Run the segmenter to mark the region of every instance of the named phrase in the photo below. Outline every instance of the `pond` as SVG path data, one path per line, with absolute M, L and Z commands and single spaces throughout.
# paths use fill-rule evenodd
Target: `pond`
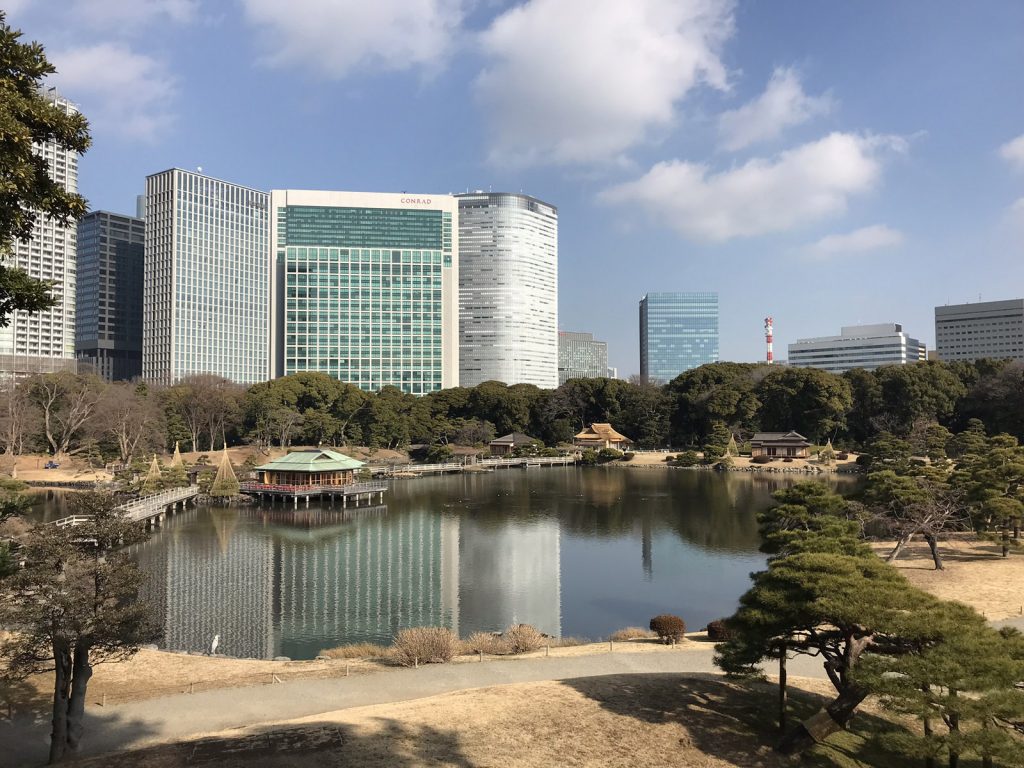
M 763 567 L 755 514 L 769 504 L 771 491 L 795 482 L 794 476 L 651 469 L 553 467 L 392 480 L 383 505 L 343 509 L 317 505 L 292 511 L 281 506 L 199 507 L 173 517 L 134 553 L 149 576 L 144 593 L 165 626 L 163 648 L 196 651 L 208 649 L 215 634 L 220 636 L 219 651 L 233 656 L 311 658 L 324 648 L 355 642 L 389 643 L 400 628 L 447 625 L 464 637 L 475 631 L 498 631 L 513 623 L 530 623 L 549 635 L 598 639 L 625 625 L 645 625 L 655 613 L 680 614 L 692 630 L 732 612 L 749 583 L 749 573 Z M 66 494 L 51 492 L 42 496 L 36 512 L 45 520 L 66 515 Z M 848 478 L 832 478 L 832 484 L 854 482 Z

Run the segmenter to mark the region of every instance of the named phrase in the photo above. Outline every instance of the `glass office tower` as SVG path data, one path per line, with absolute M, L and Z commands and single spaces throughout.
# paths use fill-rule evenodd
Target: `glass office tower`
M 718 295 L 712 292 L 683 292 L 679 293 L 650 293 L 640 300 L 639 309 L 640 356 L 641 377 L 646 381 L 669 382 L 682 372 L 719 360 Z
M 594 340 L 592 333 L 558 331 L 559 351 L 558 369 L 560 386 L 570 379 L 579 378 L 596 378 L 609 376 L 607 342 Z
M 102 211 L 95 211 L 87 214 L 78 224 L 76 340 L 76 356 L 106 380 L 130 380 L 142 375 L 144 232 L 144 219 Z
M 535 198 L 520 194 L 475 192 L 457 196 L 459 209 L 459 301 L 460 385 L 470 387 L 492 379 L 510 385 L 524 383 L 552 389 L 558 385 L 558 281 L 557 208 Z
M 12 252 L 0 255 L 4 265 L 21 269 L 33 278 L 51 282 L 50 294 L 57 302 L 49 309 L 31 313 L 20 310 L 11 311 L 6 327 L 0 327 L 0 376 L 18 378 L 38 373 L 76 370 L 75 353 L 76 269 L 76 225 L 74 221 L 66 225 L 59 224 L 52 217 L 41 215 L 36 218 L 31 238 L 27 242 L 15 241 Z M 76 193 L 78 189 L 78 155 L 51 142 L 33 143 L 33 151 L 45 161 L 50 178 L 67 192 Z M 51 88 L 41 92 L 41 96 L 56 110 L 67 115 L 77 114 L 78 108 Z
M 457 205 L 452 196 L 288 190 L 271 191 L 271 239 L 275 255 L 274 305 L 277 318 L 273 354 L 277 376 L 317 370 L 371 392 L 389 384 L 416 395 L 458 385 L 458 234 L 455 224 Z
M 178 168 L 147 176 L 145 211 L 145 252 L 143 318 L 143 378 L 170 385 L 192 374 L 214 374 L 243 385 L 267 381 L 271 373 L 268 343 L 270 336 L 270 265 L 268 244 L 267 193 Z

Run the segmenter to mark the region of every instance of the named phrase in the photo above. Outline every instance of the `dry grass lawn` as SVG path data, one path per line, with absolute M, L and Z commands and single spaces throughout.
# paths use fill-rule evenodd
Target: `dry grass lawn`
M 912 584 L 944 600 L 954 600 L 971 606 L 991 620 L 996 620 L 1021 616 L 1024 600 L 1020 587 L 1024 582 L 1024 550 L 1011 550 L 1008 557 L 1003 558 L 998 545 L 965 535 L 941 542 L 939 550 L 944 562 L 944 571 L 935 571 L 928 545 L 922 540 L 913 540 L 893 563 Z M 881 542 L 873 545 L 877 553 L 883 557 L 892 549 L 893 542 Z
M 533 683 L 463 691 L 415 701 L 344 710 L 265 727 L 256 727 L 218 734 L 205 739 L 98 758 L 84 763 L 90 768 L 115 764 L 127 768 L 168 768 L 202 764 L 236 768 L 284 768 L 288 766 L 359 766 L 363 768 L 403 768 L 407 766 L 475 766 L 537 768 L 564 766 L 639 768 L 670 765 L 703 768 L 726 766 L 773 768 L 794 764 L 773 753 L 775 690 L 771 685 L 667 675 L 621 675 L 556 682 Z M 867 732 L 895 726 L 871 713 L 859 715 L 851 732 L 838 734 L 828 747 L 817 747 L 802 761 L 803 765 L 838 768 L 895 765 L 891 757 L 876 753 Z M 820 706 L 827 686 L 817 681 L 794 680 L 793 715 L 806 716 Z

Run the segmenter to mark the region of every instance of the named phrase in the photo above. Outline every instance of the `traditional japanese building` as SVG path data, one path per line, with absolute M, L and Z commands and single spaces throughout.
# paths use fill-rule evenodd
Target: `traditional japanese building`
M 497 438 L 489 443 L 490 452 L 492 456 L 502 456 L 511 455 L 517 448 L 521 448 L 536 444 L 542 446 L 542 441 L 539 440 L 523 433 L 514 432 L 507 435 Z
M 620 450 L 626 450 L 634 445 L 632 440 L 614 430 L 609 423 L 593 423 L 587 428 L 575 435 L 573 442 L 576 447 L 598 450 L 604 448 L 610 448 Z
M 325 449 L 292 452 L 283 457 L 256 468 L 260 483 L 267 485 L 336 487 L 355 483 L 355 472 L 365 464 L 340 453 Z
M 808 458 L 811 444 L 804 436 L 794 431 L 790 431 L 785 433 L 777 432 L 756 433 L 751 440 L 751 458 L 762 456 L 792 458 Z

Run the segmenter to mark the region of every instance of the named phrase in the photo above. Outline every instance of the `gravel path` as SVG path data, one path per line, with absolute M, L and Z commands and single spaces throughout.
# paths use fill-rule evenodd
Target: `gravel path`
M 83 756 L 178 740 L 233 728 L 282 721 L 341 709 L 417 699 L 460 690 L 508 684 L 621 674 L 721 674 L 712 663 L 713 648 L 708 648 L 639 653 L 619 652 L 565 657 L 535 658 L 424 666 L 417 669 L 396 669 L 359 677 L 289 681 L 282 684 L 208 691 L 191 695 L 184 694 L 87 710 Z M 48 721 L 0 721 L 0 761 L 4 766 L 40 765 L 46 761 L 50 723 Z M 822 677 L 820 660 L 801 657 L 789 661 L 788 673 L 795 676 Z

